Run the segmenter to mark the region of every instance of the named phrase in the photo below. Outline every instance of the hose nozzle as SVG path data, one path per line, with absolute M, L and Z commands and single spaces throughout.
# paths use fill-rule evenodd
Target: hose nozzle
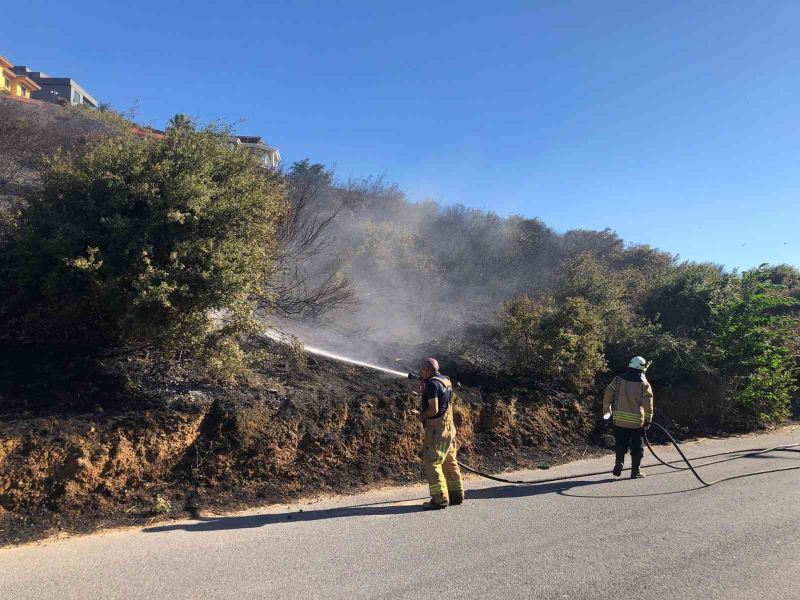
M 407 378 L 413 380 L 421 380 L 420 376 L 412 373 L 408 373 Z

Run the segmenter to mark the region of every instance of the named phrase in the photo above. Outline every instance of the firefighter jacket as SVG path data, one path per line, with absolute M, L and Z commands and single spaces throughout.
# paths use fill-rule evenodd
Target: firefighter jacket
M 652 420 L 654 407 L 652 388 L 643 373 L 637 372 L 633 374 L 629 372 L 622 376 L 618 376 L 607 386 L 604 397 L 603 406 L 604 412 L 612 411 L 613 423 L 618 426 L 630 429 L 642 428 L 645 423 L 649 424 Z

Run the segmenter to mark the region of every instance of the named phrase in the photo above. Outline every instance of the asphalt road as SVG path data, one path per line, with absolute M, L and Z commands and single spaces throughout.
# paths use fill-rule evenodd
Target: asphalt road
M 389 489 L 309 504 L 275 507 L 232 516 L 162 524 L 142 530 L 125 530 L 0 551 L 0 599 L 54 598 L 262 598 L 266 599 L 325 598 L 444 598 L 689 599 L 800 599 L 800 470 L 727 482 L 703 490 L 689 474 L 651 468 L 645 480 L 616 480 L 603 476 L 554 484 L 512 486 L 470 479 L 466 504 L 435 512 L 418 512 L 417 505 L 425 492 L 422 486 Z M 767 435 L 685 444 L 688 456 L 742 448 L 800 442 L 800 428 L 796 427 Z M 712 478 L 755 470 L 800 464 L 799 454 L 737 460 L 710 466 L 702 472 Z M 609 458 L 585 460 L 542 472 L 514 474 L 529 479 L 610 468 Z

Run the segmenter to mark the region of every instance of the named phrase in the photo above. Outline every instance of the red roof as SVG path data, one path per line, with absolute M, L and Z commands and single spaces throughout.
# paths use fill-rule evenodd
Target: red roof
M 164 133 L 148 129 L 144 129 L 137 127 L 132 127 L 131 129 L 134 134 L 138 136 L 143 137 L 155 139 L 163 139 L 166 137 Z

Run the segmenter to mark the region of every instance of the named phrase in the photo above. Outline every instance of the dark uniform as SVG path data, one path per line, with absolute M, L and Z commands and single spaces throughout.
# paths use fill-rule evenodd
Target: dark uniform
M 452 505 L 461 504 L 464 498 L 463 483 L 456 456 L 456 431 L 452 414 L 453 389 L 449 378 L 437 372 L 422 383 L 422 411 L 427 410 L 429 400 L 436 398 L 438 402 L 438 411 L 436 415 L 424 421 L 425 436 L 423 450 L 423 467 L 429 485 L 432 502 L 441 505 Z

